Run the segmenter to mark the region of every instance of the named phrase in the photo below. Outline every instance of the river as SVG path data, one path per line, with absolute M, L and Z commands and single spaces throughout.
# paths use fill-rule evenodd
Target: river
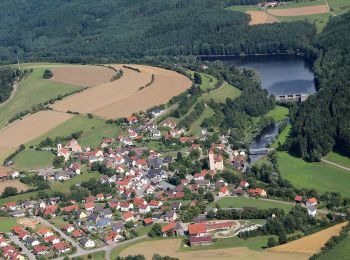
M 211 61 L 220 60 L 227 64 L 230 64 L 238 66 L 254 68 L 259 73 L 262 88 L 267 89 L 269 93 L 276 96 L 280 95 L 295 94 L 312 94 L 316 92 L 314 77 L 311 64 L 301 57 L 288 55 L 254 55 L 250 56 L 238 56 L 202 57 L 202 60 L 207 60 Z M 269 147 L 274 141 L 278 133 L 279 124 L 276 123 L 266 128 L 254 139 L 249 148 L 250 151 L 262 150 Z M 251 163 L 263 157 L 265 155 L 259 154 L 250 156 Z

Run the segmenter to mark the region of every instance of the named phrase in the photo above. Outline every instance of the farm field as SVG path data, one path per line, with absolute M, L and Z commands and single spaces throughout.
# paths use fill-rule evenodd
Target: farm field
M 13 160 L 14 165 L 13 167 L 17 169 L 24 170 L 33 170 L 46 167 L 50 165 L 51 165 L 52 162 L 55 156 L 52 152 L 45 151 L 29 150 L 25 150 L 16 155 L 16 156 Z
M 249 248 L 245 247 L 246 241 L 240 243 L 238 242 L 233 243 L 233 239 L 223 239 L 219 242 L 221 249 L 208 249 L 213 246 L 198 248 L 203 250 L 198 250 L 183 252 L 178 251 L 181 245 L 181 239 L 168 239 L 164 240 L 156 240 L 139 243 L 129 246 L 121 252 L 120 256 L 134 255 L 140 252 L 145 256 L 147 260 L 151 260 L 153 255 L 160 252 L 165 256 L 166 255 L 178 258 L 182 260 L 198 260 L 202 259 L 207 260 L 220 259 L 233 259 L 237 258 L 242 259 L 260 259 L 265 260 L 269 259 L 272 260 L 283 259 L 287 260 L 298 259 L 308 259 L 306 258 L 300 258 L 300 254 L 287 254 L 275 253 L 260 251 L 256 251 Z M 259 246 L 262 241 L 259 237 L 252 240 L 255 240 L 251 242 L 253 247 Z M 225 247 L 224 244 L 231 247 Z M 113 253 L 112 257 L 116 255 Z M 263 241 L 266 243 L 267 240 Z
M 238 88 L 234 87 L 233 86 L 226 83 L 227 84 L 225 84 L 219 88 L 211 91 L 211 92 L 203 94 L 199 99 L 200 100 L 204 101 L 208 101 L 211 99 L 219 103 L 223 103 L 226 102 L 226 99 L 229 98 L 233 99 L 239 96 L 241 91 Z
M 267 250 L 273 252 L 300 253 L 305 254 L 310 256 L 315 253 L 319 252 L 326 242 L 333 236 L 338 235 L 341 230 L 348 222 L 341 223 L 313 234 L 291 242 L 278 246 L 277 246 Z
M 292 182 L 296 187 L 301 188 L 313 188 L 321 193 L 334 191 L 339 192 L 344 196 L 350 197 L 350 193 L 348 185 L 350 181 L 350 173 L 346 171 L 322 162 L 308 163 L 299 158 L 294 157 L 286 152 L 278 152 L 278 165 L 281 173 L 283 177 Z
M 276 121 L 281 121 L 287 119 L 289 115 L 289 111 L 288 108 L 282 106 L 278 106 L 277 104 L 277 106 L 266 114 L 266 116 L 273 118 Z
M 260 199 L 253 198 L 239 197 L 225 197 L 223 198 L 222 198 L 217 201 L 210 204 L 211 206 L 215 206 L 217 204 L 222 208 L 236 208 L 251 207 L 255 207 L 263 209 L 274 208 L 279 208 L 284 210 L 287 212 L 289 212 L 293 205 L 277 201 L 264 200 Z
M 292 8 L 309 7 L 321 5 L 326 5 L 325 0 L 312 0 L 310 1 L 295 1 L 285 2 L 285 4 L 274 8 L 272 9 L 283 9 Z
M 319 260 L 327 260 L 331 259 L 338 260 L 347 260 L 349 259 L 350 245 L 350 237 L 347 237 L 337 245 L 330 251 L 326 253 L 319 258 Z
M 327 0 L 328 3 L 330 7 L 330 11 L 338 15 L 340 15 L 350 10 L 350 2 L 347 0 Z
M 212 117 L 214 115 L 214 111 L 210 107 L 206 105 L 205 109 L 201 116 L 195 121 L 193 122 L 189 131 L 195 135 L 199 135 L 202 128 L 200 126 L 202 123 L 204 119 Z
M 289 22 L 294 21 L 304 20 L 310 22 L 310 23 L 314 23 L 318 32 L 321 32 L 326 25 L 328 21 L 331 16 L 332 15 L 328 13 L 324 13 L 322 14 L 305 15 L 301 16 L 277 16 L 277 18 L 281 21 Z
M 78 89 L 77 87 L 67 84 L 55 82 L 48 80 L 44 80 L 42 76 L 45 69 L 43 68 L 35 68 L 33 72 L 18 85 L 16 93 L 12 100 L 11 100 L 5 105 L 1 107 L 0 120 L 0 129 L 4 127 L 7 123 L 9 119 L 13 117 L 15 114 L 28 109 L 31 109 L 33 105 L 36 105 L 40 103 L 45 102 L 60 95 L 72 92 Z
M 85 87 L 89 87 L 98 85 L 103 83 L 110 82 L 111 78 L 117 73 L 112 69 L 100 66 L 82 65 L 80 66 L 74 66 L 68 67 L 70 66 L 64 67 L 65 66 L 53 67 L 51 70 L 54 76 L 49 80 L 64 83 L 77 86 Z
M 323 158 L 325 159 L 332 162 L 340 165 L 346 167 L 350 168 L 350 158 L 346 156 L 340 154 L 332 151 Z
M 0 194 L 2 194 L 2 193 L 6 187 L 13 187 L 17 188 L 18 193 L 19 192 L 28 190 L 28 186 L 27 185 L 23 183 L 18 180 L 11 180 L 7 181 L 4 181 L 0 182 Z
M 123 69 L 124 75 L 118 80 L 96 86 L 76 95 L 71 96 L 59 102 L 55 103 L 52 107 L 56 110 L 66 112 L 68 110 L 85 114 L 90 113 L 108 119 L 114 119 L 120 117 L 125 117 L 130 115 L 134 112 L 142 111 L 154 106 L 168 102 L 171 98 L 183 92 L 191 86 L 191 81 L 186 77 L 175 72 L 153 67 L 138 65 L 132 65 L 132 67 L 138 68 L 140 72 L 133 70 L 124 68 L 118 64 L 114 68 Z M 143 87 L 150 82 L 154 74 L 154 81 L 149 87 Z M 96 102 L 97 99 L 101 102 Z
M 267 24 L 272 23 L 279 22 L 279 20 L 273 16 L 263 11 L 246 11 L 247 14 L 250 15 L 251 19 L 249 23 L 249 25 Z
M 10 152 L 18 148 L 22 144 L 24 144 L 44 134 L 72 117 L 72 115 L 58 112 L 45 110 L 46 111 L 40 111 L 36 113 L 26 117 L 23 119 L 18 121 L 12 125 L 1 132 L 0 133 L 0 158 L 4 158 Z
M 95 117 L 91 119 L 87 117 L 77 115 L 63 123 L 41 136 L 33 140 L 25 145 L 28 146 L 36 145 L 48 137 L 52 138 L 68 136 L 75 132 L 82 131 L 84 132 L 79 139 L 79 143 L 83 146 L 90 146 L 95 147 L 99 145 L 102 138 L 107 137 L 116 137 L 120 131 L 120 129 L 114 125 L 108 124 L 105 123 L 105 120 Z

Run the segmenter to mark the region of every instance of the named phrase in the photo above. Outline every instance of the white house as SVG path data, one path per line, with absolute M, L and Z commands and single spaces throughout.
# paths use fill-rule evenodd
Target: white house
M 84 237 L 79 240 L 80 244 L 84 246 L 86 248 L 91 248 L 95 247 L 95 242 L 92 240 L 86 237 Z
M 60 156 L 64 157 L 64 160 L 67 161 L 69 160 L 71 152 L 70 154 L 70 151 L 64 148 L 63 148 L 61 143 L 58 143 L 57 146 L 57 156 L 60 157 Z

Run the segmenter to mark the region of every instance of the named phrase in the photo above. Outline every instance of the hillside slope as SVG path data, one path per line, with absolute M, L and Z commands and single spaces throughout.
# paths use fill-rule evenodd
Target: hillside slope
M 282 23 L 271 25 L 248 26 L 249 16 L 243 13 L 230 11 L 224 8 L 227 0 L 174 0 L 170 1 L 148 0 L 102 0 L 96 1 L 74 0 L 58 0 L 54 1 L 36 0 L 14 0 L 12 1 L 0 1 L 0 62 L 14 62 L 16 51 L 22 60 L 33 61 L 43 60 L 73 62 L 111 62 L 122 57 L 128 58 L 156 54 L 168 54 L 172 55 L 187 54 L 224 54 L 257 53 L 296 51 L 304 48 L 314 36 L 315 32 L 314 26 L 306 22 Z

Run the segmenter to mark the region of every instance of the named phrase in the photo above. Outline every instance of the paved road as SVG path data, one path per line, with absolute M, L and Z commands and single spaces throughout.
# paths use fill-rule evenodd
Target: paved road
M 342 169 L 348 171 L 350 171 L 350 168 L 346 167 L 343 166 L 332 162 L 322 158 L 321 161 L 334 166 Z
M 35 256 L 28 250 L 22 242 L 23 241 L 20 241 L 18 237 L 15 236 L 11 233 L 9 233 L 9 237 L 11 241 L 18 245 L 22 248 L 22 253 L 26 255 L 27 257 L 28 255 L 29 260 L 36 260 Z

